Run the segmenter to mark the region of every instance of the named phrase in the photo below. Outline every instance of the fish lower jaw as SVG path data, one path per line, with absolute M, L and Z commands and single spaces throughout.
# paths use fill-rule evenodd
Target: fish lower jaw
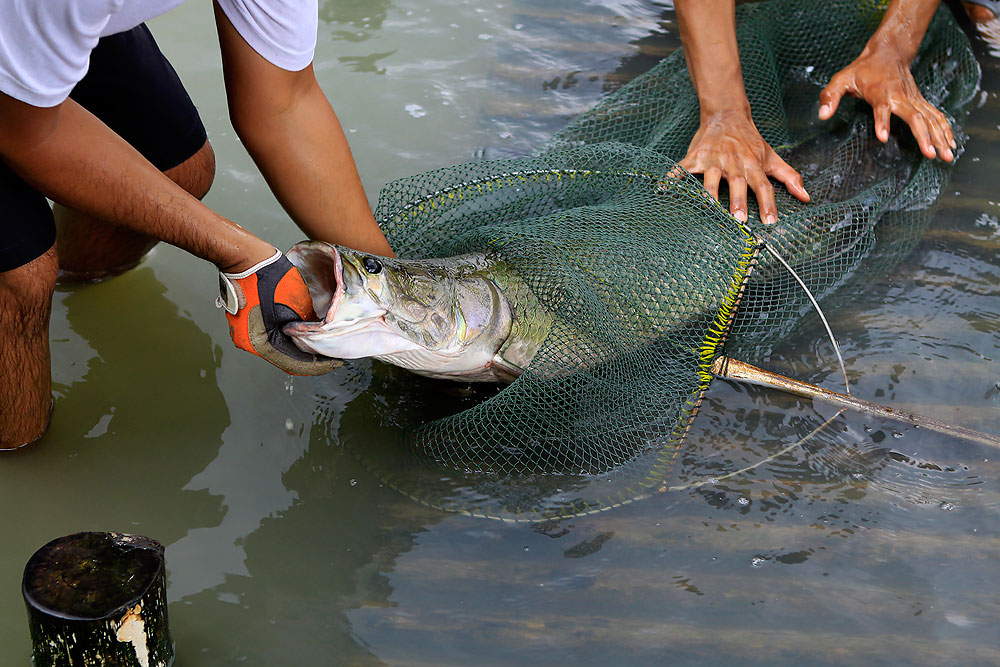
M 495 382 L 501 379 L 493 369 L 493 359 L 482 355 L 470 354 L 468 350 L 430 350 L 421 346 L 414 349 L 376 356 L 376 359 L 405 369 L 416 374 L 434 378 L 472 382 L 479 381 Z
M 352 323 L 348 326 L 332 327 L 295 323 L 284 328 L 285 333 L 290 336 L 297 347 L 304 351 L 340 359 L 353 359 L 398 353 L 420 348 L 417 344 L 399 335 L 387 327 L 382 317 L 374 320 L 365 320 Z

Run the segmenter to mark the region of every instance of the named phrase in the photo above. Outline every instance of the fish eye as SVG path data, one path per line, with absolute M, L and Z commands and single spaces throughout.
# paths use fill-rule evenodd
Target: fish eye
M 378 260 L 372 257 L 367 257 L 363 259 L 363 264 L 366 271 L 371 274 L 377 274 L 381 272 L 383 268 L 382 263 Z

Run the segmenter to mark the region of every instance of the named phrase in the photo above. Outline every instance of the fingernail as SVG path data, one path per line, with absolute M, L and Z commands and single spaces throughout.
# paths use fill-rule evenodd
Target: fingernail
M 776 216 L 773 214 L 768 214 L 765 220 L 765 224 L 771 225 L 775 223 L 776 221 Z
M 819 107 L 819 116 L 822 117 L 828 114 L 830 109 L 829 105 L 824 104 Z
M 734 214 L 735 218 L 742 222 L 747 222 L 747 215 L 746 211 L 741 210 L 737 210 Z

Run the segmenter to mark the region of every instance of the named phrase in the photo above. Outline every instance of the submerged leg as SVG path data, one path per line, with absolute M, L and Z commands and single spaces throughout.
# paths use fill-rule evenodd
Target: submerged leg
M 985 23 L 996 20 L 1000 14 L 1000 1 L 994 0 L 963 0 L 962 5 L 970 19 L 977 24 Z
M 979 35 L 989 45 L 994 56 L 1000 55 L 1000 5 L 1000 0 L 973 0 L 961 2 L 965 11 Z
M 48 333 L 52 297 L 58 269 L 55 248 L 50 248 L 47 252 L 23 266 L 0 273 L 0 449 L 10 449 L 29 444 L 41 437 L 47 427 L 52 404 L 49 342 Z

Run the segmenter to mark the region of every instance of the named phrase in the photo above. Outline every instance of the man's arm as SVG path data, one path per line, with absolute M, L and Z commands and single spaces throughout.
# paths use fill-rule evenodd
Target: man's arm
M 214 213 L 160 172 L 127 143 L 91 114 L 70 99 L 54 107 L 34 107 L 0 92 L 0 155 L 22 178 L 48 197 L 66 206 L 163 240 L 210 261 L 224 271 L 241 271 L 274 254 L 274 246 L 257 238 L 236 224 Z
M 282 206 L 309 237 L 385 256 L 395 256 L 374 219 L 344 133 L 334 112 L 318 84 L 311 65 L 298 72 L 281 69 L 260 56 L 240 35 L 219 6 L 214 4 L 223 61 L 230 115 L 235 129 Z
M 809 200 L 800 175 L 779 157 L 760 135 L 752 120 L 750 106 L 746 96 L 737 47 L 734 0 L 676 0 L 675 4 L 687 66 L 700 103 L 700 127 L 680 165 L 691 172 L 704 174 L 705 187 L 717 200 L 720 181 L 724 178 L 729 184 L 731 214 L 745 222 L 747 218 L 747 185 L 756 195 L 762 221 L 769 223 L 776 222 L 777 213 L 773 188 L 767 177 L 771 176 L 784 183 L 792 195 L 803 201 Z
M 311 374 L 327 372 L 340 362 L 300 354 L 280 330 L 285 323 L 313 316 L 311 302 L 304 282 L 286 258 L 271 245 L 215 213 L 164 175 L 115 133 L 71 99 L 51 108 L 33 107 L 0 92 L 0 155 L 22 178 L 46 196 L 70 208 L 168 242 L 214 263 L 223 273 L 222 280 L 232 298 L 226 302 L 231 334 L 237 346 L 252 352 L 290 373 Z
M 834 76 L 820 94 L 819 118 L 824 120 L 832 117 L 843 95 L 847 94 L 864 99 L 873 107 L 877 139 L 885 143 L 888 139 L 891 114 L 895 114 L 907 123 L 914 135 L 923 154 L 928 158 L 939 157 L 946 161 L 953 161 L 956 145 L 951 127 L 943 113 L 927 101 L 919 91 L 910 71 L 910 65 L 941 0 L 892 0 L 878 28 L 858 58 Z

